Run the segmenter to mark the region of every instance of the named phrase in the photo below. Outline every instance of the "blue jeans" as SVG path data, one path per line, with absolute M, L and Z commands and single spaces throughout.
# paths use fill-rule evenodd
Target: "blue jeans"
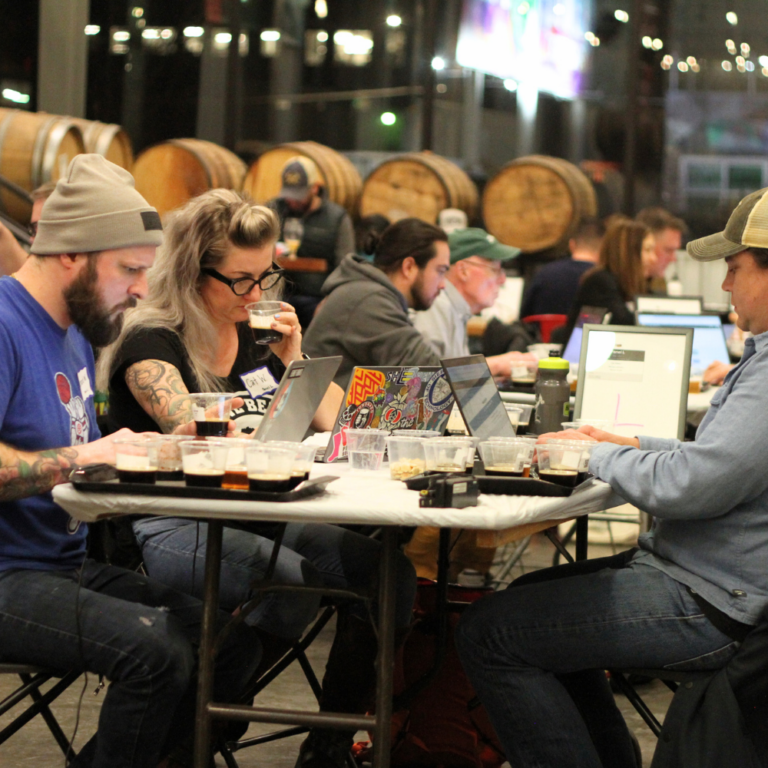
M 370 590 L 378 584 L 380 542 L 333 525 L 289 523 L 286 527 L 273 578 L 278 584 Z M 207 524 L 178 518 L 150 518 L 135 521 L 133 525 L 148 572 L 155 578 L 183 592 L 197 596 L 202 594 Z M 230 612 L 252 596 L 251 582 L 264 576 L 274 543 L 270 538 L 243 530 L 225 527 L 223 534 L 222 566 L 220 584 L 220 607 Z M 248 615 L 246 622 L 264 631 L 289 640 L 298 638 L 317 613 L 321 596 L 296 593 L 268 593 L 254 611 Z M 402 553 L 398 553 L 397 569 L 396 620 L 398 628 L 410 625 L 416 586 L 415 572 L 411 563 Z M 349 610 L 366 620 L 369 614 L 356 600 Z
M 3 661 L 32 664 L 64 671 L 75 669 L 104 675 L 110 682 L 100 714 L 97 736 L 86 746 L 73 765 L 94 768 L 153 768 L 171 748 L 192 733 L 194 718 L 196 655 L 203 609 L 199 601 L 131 571 L 87 561 L 82 568 L 82 581 L 78 588 L 78 572 L 18 570 L 0 572 L 0 645 Z M 255 670 L 261 649 L 252 629 L 240 625 L 216 658 L 215 700 L 235 701 Z M 229 618 L 221 613 L 221 623 Z
M 465 612 L 457 628 L 456 643 L 465 671 L 489 714 L 511 764 L 517 768 L 624 768 L 635 765 L 628 731 L 602 670 L 621 667 L 712 670 L 724 667 L 739 645 L 712 625 L 683 585 L 650 566 L 630 563 L 625 555 L 562 566 L 521 578 L 508 589 L 479 600 Z

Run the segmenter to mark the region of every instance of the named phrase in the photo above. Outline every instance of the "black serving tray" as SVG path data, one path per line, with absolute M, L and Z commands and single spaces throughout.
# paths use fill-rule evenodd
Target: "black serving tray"
M 81 491 L 131 495 L 165 496 L 179 498 L 193 498 L 223 500 L 290 502 L 314 496 L 323 492 L 328 484 L 338 479 L 338 476 L 325 476 L 305 481 L 291 491 L 282 493 L 254 492 L 247 490 L 196 487 L 186 486 L 184 481 L 160 481 L 154 484 L 126 483 L 119 482 L 116 469 L 110 465 L 104 464 L 85 465 L 71 474 L 70 479 L 74 487 Z

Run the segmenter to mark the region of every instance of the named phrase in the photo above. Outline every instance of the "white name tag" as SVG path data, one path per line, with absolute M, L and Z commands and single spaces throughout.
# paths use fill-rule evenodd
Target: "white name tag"
M 87 400 L 88 397 L 92 397 L 94 393 L 93 392 L 89 378 L 87 368 L 83 368 L 78 373 L 79 384 L 83 401 Z
M 251 397 L 256 398 L 275 391 L 278 385 L 278 382 L 270 371 L 265 365 L 250 372 L 240 375 L 241 380 L 251 396 Z

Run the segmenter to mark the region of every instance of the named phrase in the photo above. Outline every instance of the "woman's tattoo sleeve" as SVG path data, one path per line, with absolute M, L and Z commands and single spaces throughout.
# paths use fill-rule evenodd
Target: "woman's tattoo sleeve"
M 161 429 L 164 433 L 171 433 L 177 427 L 191 421 L 193 416 L 190 395 L 178 369 L 169 363 L 156 360 L 145 360 L 128 367 L 125 376 L 126 384 L 136 400 Z

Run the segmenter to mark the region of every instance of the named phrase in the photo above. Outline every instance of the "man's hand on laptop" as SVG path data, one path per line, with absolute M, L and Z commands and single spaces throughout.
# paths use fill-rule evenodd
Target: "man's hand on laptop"
M 547 433 L 540 436 L 538 442 L 545 442 L 552 439 L 571 440 L 580 440 L 612 443 L 618 445 L 622 445 L 639 448 L 639 440 L 636 438 L 628 438 L 604 431 L 591 426 L 584 426 L 577 430 L 570 429 L 554 433 Z

